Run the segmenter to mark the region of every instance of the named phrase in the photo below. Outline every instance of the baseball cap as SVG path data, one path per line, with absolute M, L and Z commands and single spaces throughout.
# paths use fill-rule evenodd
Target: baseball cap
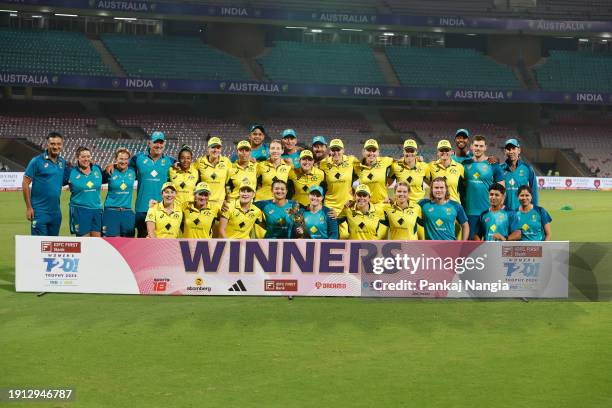
M 416 141 L 412 139 L 408 139 L 404 142 L 403 147 L 404 149 L 408 148 L 412 148 L 416 150 L 418 150 L 418 147 Z
M 318 192 L 323 196 L 324 194 L 323 188 L 317 185 L 313 185 L 309 190 L 309 193 Z
M 165 182 L 162 186 L 161 191 L 163 192 L 165 189 L 170 188 L 174 190 L 176 193 L 176 189 L 174 185 L 170 182 Z
M 163 132 L 159 131 L 156 131 L 152 133 L 150 137 L 150 140 L 154 142 L 157 141 L 162 140 L 160 141 L 165 141 L 165 135 Z
M 293 129 L 284 129 L 281 134 L 282 138 L 291 137 L 297 138 L 297 134 L 295 130 Z
M 377 141 L 373 139 L 369 139 L 365 142 L 364 146 L 364 150 L 365 149 L 372 147 L 376 148 L 378 151 L 379 147 L 379 146 Z
M 217 145 L 221 146 L 222 144 L 222 142 L 220 138 L 218 137 L 211 137 L 208 141 L 207 146 L 208 144 L 208 148 L 209 147 Z
M 185 145 L 182 146 L 179 152 L 179 153 L 185 151 L 190 151 L 188 152 L 193 153 L 193 151 L 191 147 L 190 146 L 185 144 Z
M 520 144 L 517 139 L 513 138 L 512 138 L 505 141 L 504 145 L 506 148 L 509 144 L 510 145 L 517 147 L 520 147 Z
M 457 136 L 461 134 L 465 134 L 465 136 L 469 138 L 470 135 L 468 130 L 461 128 L 463 129 L 459 129 L 455 132 L 455 136 Z
M 446 149 L 452 150 L 452 146 L 450 142 L 448 140 L 442 139 L 444 140 L 440 140 L 437 145 L 437 150 Z
M 266 132 L 264 127 L 262 126 L 264 125 L 257 124 L 253 124 L 249 129 L 249 133 L 253 132 L 254 130 L 259 129 L 265 134 Z
M 252 190 L 250 191 L 255 191 L 255 189 L 253 185 L 249 180 L 246 179 L 242 181 L 239 188 L 239 191 L 246 188 Z
M 245 140 L 241 140 L 243 141 L 238 142 L 237 146 L 237 150 L 244 149 L 242 148 L 246 148 L 250 150 L 251 150 L 251 146 L 249 142 Z
M 336 147 L 342 149 L 344 149 L 344 145 L 341 139 L 332 139 L 329 145 L 330 149 Z
M 210 188 L 208 184 L 204 182 L 200 182 L 195 186 L 194 193 L 207 192 L 211 192 Z
M 301 159 L 305 157 L 311 158 L 312 160 L 313 156 L 312 151 L 305 149 L 301 151 L 299 158 Z
M 355 192 L 356 196 L 359 193 L 365 193 L 369 195 L 371 195 L 371 192 L 368 186 L 364 184 L 361 184 L 356 187 Z
M 314 145 L 318 143 L 325 145 L 327 145 L 327 144 L 326 140 L 324 136 L 314 136 L 312 140 L 312 145 Z

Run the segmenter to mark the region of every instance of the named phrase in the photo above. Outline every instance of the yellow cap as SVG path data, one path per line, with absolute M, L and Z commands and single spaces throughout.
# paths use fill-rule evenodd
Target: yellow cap
M 418 147 L 416 141 L 412 139 L 408 139 L 404 142 L 403 147 L 404 149 L 408 148 L 412 148 L 416 150 L 418 150 Z
M 452 146 L 450 142 L 448 140 L 442 139 L 444 140 L 440 140 L 437 145 L 437 150 L 439 150 L 445 148 L 452 150 Z
M 255 191 L 255 189 L 253 185 L 249 180 L 245 178 L 241 183 L 239 189 L 239 191 L 245 188 L 247 188 L 251 190 L 251 191 Z
M 305 149 L 301 151 L 299 158 L 301 159 L 305 157 L 307 157 L 313 159 L 313 153 L 309 150 Z
M 163 192 L 165 189 L 170 188 L 174 190 L 176 193 L 176 187 L 170 182 L 165 182 L 162 186 L 161 191 Z
M 208 147 L 214 146 L 217 145 L 221 146 L 222 144 L 222 142 L 220 138 L 218 137 L 211 137 L 208 141 Z
M 361 184 L 356 187 L 355 192 L 356 196 L 359 193 L 365 193 L 369 195 L 371 195 L 371 192 L 368 186 L 364 184 Z
M 344 149 L 344 145 L 341 139 L 334 139 L 330 141 L 329 147 L 330 149 L 335 147 L 337 148 Z
M 204 182 L 200 182 L 195 186 L 194 193 L 207 192 L 211 192 L 210 188 L 208 184 Z
M 250 142 L 246 141 L 247 140 L 242 140 L 237 144 L 237 148 L 238 150 L 243 148 L 247 148 L 247 149 L 251 150 L 251 147 Z
M 379 149 L 379 146 L 377 141 L 373 139 L 368 139 L 365 143 L 364 145 L 364 149 L 367 149 L 373 147 L 377 150 Z

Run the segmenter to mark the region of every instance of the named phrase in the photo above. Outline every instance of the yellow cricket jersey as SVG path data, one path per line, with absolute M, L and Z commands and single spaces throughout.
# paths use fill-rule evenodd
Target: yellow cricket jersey
M 459 183 L 464 177 L 464 170 L 463 165 L 452 160 L 448 167 L 445 167 L 437 161 L 433 161 L 429 163 L 429 183 L 431 187 L 431 180 L 432 180 L 438 177 L 446 177 L 446 180 L 450 195 L 450 199 L 460 203 L 461 201 L 458 190 Z
M 283 161 L 276 167 L 268 160 L 257 163 L 257 179 L 259 187 L 256 192 L 255 201 L 268 200 L 273 198 L 271 187 L 274 181 L 279 180 L 287 182 L 288 180 L 289 173 L 292 167 Z
M 350 208 L 344 208 L 339 218 L 345 218 L 349 232 L 349 239 L 354 240 L 374 240 L 381 239 L 381 229 L 384 229 L 386 236 L 386 224 L 385 215 L 382 208 L 372 204 L 370 204 L 369 210 L 365 213 L 363 213 L 354 206 Z
M 373 165 L 368 166 L 361 162 L 355 164 L 355 171 L 360 183 L 369 186 L 371 193 L 371 203 L 376 204 L 380 203 L 389 197 L 386 185 L 387 177 L 394 159 L 390 157 L 378 157 Z
M 230 176 L 228 182 L 229 193 L 226 198 L 228 201 L 237 199 L 239 196 L 239 189 L 240 185 L 245 178 L 250 182 L 252 186 L 256 186 L 257 182 L 257 164 L 249 161 L 247 165 L 243 166 L 239 165 L 238 162 L 233 163 L 232 167 L 230 171 Z
M 183 238 L 194 238 L 201 239 L 212 238 L 212 228 L 215 221 L 218 221 L 220 212 L 220 207 L 214 204 L 207 203 L 206 207 L 199 209 L 196 208 L 193 202 L 188 202 L 183 205 Z
M 226 230 L 226 234 L 227 238 L 244 239 L 250 238 L 251 232 L 254 228 L 255 223 L 263 223 L 263 214 L 260 209 L 256 207 L 253 203 L 250 203 L 249 209 L 245 212 L 240 205 L 239 200 L 237 200 L 231 204 L 227 211 L 222 212 L 220 215 L 228 220 Z
M 352 200 L 352 188 L 354 169 L 355 163 L 359 163 L 357 159 L 353 156 L 348 155 L 344 155 L 341 162 L 336 166 L 330 156 L 319 163 L 319 168 L 324 172 L 324 176 L 326 191 L 324 205 L 329 208 L 336 210 L 337 214 L 341 212 L 347 201 Z
M 384 210 L 389 226 L 389 239 L 394 240 L 418 240 L 418 230 L 421 224 L 422 210 L 420 206 L 415 202 L 409 201 L 408 207 L 401 209 L 396 203 L 384 205 Z
M 200 181 L 205 182 L 208 184 L 211 190 L 209 200 L 213 203 L 221 204 L 225 198 L 226 192 L 225 188 L 228 181 L 232 164 L 230 160 L 227 157 L 221 156 L 216 164 L 213 166 L 205 155 L 197 159 L 197 166 L 200 176 Z
M 196 165 L 192 164 L 189 169 L 185 170 L 170 168 L 169 171 L 169 180 L 171 181 L 177 192 L 176 199 L 177 203 L 181 204 L 193 200 L 193 195 L 195 187 L 199 180 L 199 173 Z
M 183 215 L 181 206 L 175 202 L 172 212 L 169 214 L 163 206 L 163 202 L 159 202 L 152 207 L 148 209 L 145 221 L 155 223 L 155 232 L 157 238 L 178 238 L 181 234 L 181 226 Z
M 322 170 L 313 167 L 308 175 L 300 169 L 291 169 L 288 180 L 293 186 L 294 193 L 291 199 L 300 203 L 300 204 L 305 206 L 309 204 L 309 200 L 308 196 L 310 188 L 313 186 L 319 186 L 323 181 L 325 176 Z
M 400 161 L 394 161 L 391 168 L 391 177 L 395 178 L 396 182 L 405 182 L 410 186 L 408 198 L 409 201 L 419 201 L 425 197 L 425 192 L 423 188 L 423 184 L 424 180 L 429 180 L 429 164 L 422 162 L 416 162 L 415 167 L 411 168 L 402 160 Z

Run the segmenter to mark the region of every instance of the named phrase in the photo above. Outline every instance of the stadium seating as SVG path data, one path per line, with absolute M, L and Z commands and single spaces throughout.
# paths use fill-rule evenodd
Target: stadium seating
M 57 131 L 63 134 L 67 138 L 84 138 L 88 136 L 88 126 L 95 126 L 95 118 L 86 115 L 66 114 L 64 115 L 45 116 L 23 115 L 0 115 L 0 137 L 5 138 L 24 138 L 32 140 L 44 140 L 50 131 Z
M 338 44 L 305 43 L 282 41 L 276 41 L 274 46 L 269 53 L 257 60 L 263 66 L 265 73 L 271 80 L 301 83 L 343 84 L 385 84 L 385 79 L 371 49 L 367 46 L 361 45 Z
M 535 69 L 537 79 L 542 89 L 554 91 L 608 92 L 612 91 L 612 77 L 609 72 L 612 72 L 612 54 L 607 54 L 577 51 L 550 51 L 550 55 L 547 59 L 545 63 Z
M 128 75 L 132 77 L 143 77 L 184 79 L 191 80 L 199 79 L 220 80 L 250 80 L 239 59 L 205 44 L 197 38 L 191 37 L 151 35 L 140 35 L 102 34 L 101 39 Z
M 385 51 L 402 85 L 416 87 L 452 88 L 507 89 L 516 89 L 522 87 L 514 75 L 510 67 L 498 63 L 472 49 L 387 47 Z
M 100 76 L 109 76 L 113 75 L 109 67 L 105 65 L 93 46 L 83 34 L 74 32 L 19 30 L 14 29 L 0 28 L 0 71 L 54 74 L 76 74 Z

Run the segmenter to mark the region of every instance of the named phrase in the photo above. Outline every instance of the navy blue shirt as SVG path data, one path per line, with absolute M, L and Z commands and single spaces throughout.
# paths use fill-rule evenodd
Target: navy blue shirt
M 60 197 L 62 187 L 66 182 L 68 172 L 66 168 L 66 163 L 63 157 L 58 156 L 55 163 L 49 158 L 47 150 L 39 155 L 32 158 L 27 167 L 24 175 L 32 179 L 31 198 L 32 206 L 35 212 L 52 213 L 56 213 L 60 212 Z

